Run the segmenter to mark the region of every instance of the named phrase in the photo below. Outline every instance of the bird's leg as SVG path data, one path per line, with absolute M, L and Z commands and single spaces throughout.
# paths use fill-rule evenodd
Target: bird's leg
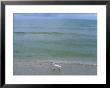
M 55 71 L 55 68 L 52 68 L 53 71 Z
M 52 70 L 55 71 L 55 68 Z
M 61 70 L 59 67 L 58 69 L 59 73 Z

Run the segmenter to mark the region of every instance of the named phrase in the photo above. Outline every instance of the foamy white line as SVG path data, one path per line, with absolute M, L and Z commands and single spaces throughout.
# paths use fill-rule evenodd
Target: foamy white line
M 51 63 L 52 62 L 62 64 L 74 64 L 87 65 L 91 65 L 96 66 L 98 64 L 94 62 L 89 62 L 85 61 L 87 62 L 83 61 L 70 61 L 62 60 L 64 61 L 60 60 L 33 60 L 33 62 L 31 58 L 31 60 L 25 60 L 27 59 L 23 60 L 14 60 L 14 63 L 19 62 L 23 62 L 24 60 L 27 64 L 29 62 L 33 63 L 37 63 L 35 62 L 40 63 Z

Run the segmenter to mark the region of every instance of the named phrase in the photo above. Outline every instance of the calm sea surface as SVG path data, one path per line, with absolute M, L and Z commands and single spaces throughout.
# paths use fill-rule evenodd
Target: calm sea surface
M 97 24 L 96 20 L 92 20 L 68 19 L 24 19 L 14 19 L 14 51 L 13 49 L 14 55 L 14 59 L 28 59 L 47 60 L 51 60 L 70 61 L 75 61 L 88 62 L 92 62 L 96 63 L 97 61 Z

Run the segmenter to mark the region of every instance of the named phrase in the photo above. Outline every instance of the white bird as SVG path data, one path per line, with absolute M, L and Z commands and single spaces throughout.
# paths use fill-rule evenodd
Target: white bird
M 51 62 L 52 68 L 53 70 L 57 70 L 58 68 L 59 72 L 62 68 L 62 66 L 58 64 Z

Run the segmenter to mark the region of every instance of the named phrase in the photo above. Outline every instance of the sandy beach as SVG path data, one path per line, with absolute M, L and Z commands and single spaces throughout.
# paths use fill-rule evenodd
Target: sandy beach
M 38 60 L 14 60 L 13 69 L 13 74 L 16 75 L 97 75 L 97 66 L 96 64 L 84 63 L 75 62 L 67 61 L 61 61 L 45 60 L 40 60 L 42 61 Z M 58 71 L 60 70 L 53 70 L 51 64 L 51 62 L 53 62 L 62 66 L 62 70 Z

